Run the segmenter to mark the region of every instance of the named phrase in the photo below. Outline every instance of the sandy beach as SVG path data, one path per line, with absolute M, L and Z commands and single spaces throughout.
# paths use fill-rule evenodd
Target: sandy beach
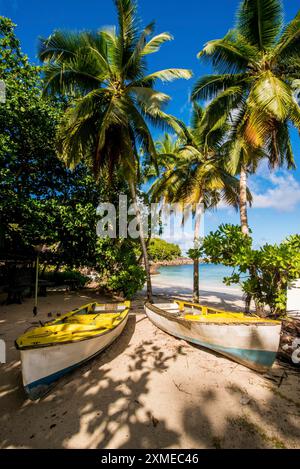
M 76 293 L 51 293 L 40 301 L 38 318 L 32 317 L 32 300 L 26 300 L 22 305 L 0 306 L 1 337 L 7 343 L 7 364 L 1 365 L 0 384 L 0 448 L 277 448 L 295 448 L 300 446 L 300 399 L 299 372 L 277 361 L 271 371 L 265 375 L 261 375 L 218 355 L 169 336 L 152 325 L 143 313 L 143 295 L 139 296 L 133 303 L 129 320 L 124 332 L 114 344 L 96 358 L 59 381 L 47 396 L 39 401 L 33 402 L 27 399 L 22 388 L 19 354 L 14 345 L 15 338 L 34 323 L 48 319 L 48 313 L 64 313 L 78 306 L 93 301 L 112 301 L 87 290 Z M 230 301 L 223 293 L 204 292 L 205 300 L 227 305 Z M 172 293 L 165 287 L 165 294 Z M 240 304 L 236 297 L 236 307 Z
M 222 309 L 233 311 L 243 311 L 244 308 L 243 293 L 240 288 L 236 286 L 232 287 L 228 287 L 224 285 L 220 286 L 219 284 L 206 284 L 202 288 L 200 286 L 201 304 L 207 304 Z M 192 300 L 192 282 L 183 278 L 181 281 L 169 279 L 162 279 L 162 275 L 156 275 L 152 277 L 152 282 L 153 292 L 157 297 L 174 299 L 175 298 L 190 301 Z M 146 289 L 144 288 L 143 292 L 146 293 Z M 254 310 L 254 305 L 251 306 Z

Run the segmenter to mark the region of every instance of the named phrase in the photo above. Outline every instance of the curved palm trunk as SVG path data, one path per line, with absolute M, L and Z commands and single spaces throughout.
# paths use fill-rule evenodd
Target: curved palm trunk
M 131 182 L 130 180 L 129 184 L 134 206 L 135 211 L 140 232 L 140 240 L 142 252 L 144 260 L 146 274 L 147 284 L 147 297 L 150 302 L 152 302 L 152 288 L 150 270 L 149 260 L 148 257 L 146 241 L 145 240 L 143 231 L 142 226 L 141 214 L 138 206 L 136 193 L 135 186 L 132 180 Z
M 195 258 L 194 260 L 193 271 L 193 301 L 197 303 L 199 303 L 200 294 L 199 291 L 199 258 Z M 196 213 L 195 223 L 194 230 L 194 247 L 195 249 L 199 247 L 199 238 L 200 228 L 201 218 L 200 213 Z
M 242 166 L 240 174 L 240 198 L 239 202 L 240 214 L 240 218 L 242 233 L 248 236 L 249 234 L 248 218 L 247 211 L 247 172 L 246 167 Z

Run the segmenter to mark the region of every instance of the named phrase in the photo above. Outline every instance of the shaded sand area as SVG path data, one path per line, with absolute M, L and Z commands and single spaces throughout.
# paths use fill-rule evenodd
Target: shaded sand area
M 222 357 L 165 334 L 150 323 L 143 313 L 143 299 L 141 295 L 133 304 L 132 312 L 124 333 L 103 353 L 60 381 L 48 396 L 37 402 L 27 400 L 22 390 L 19 355 L 14 346 L 14 339 L 36 320 L 32 316 L 32 300 L 26 300 L 23 305 L 0 306 L 0 338 L 7 342 L 7 365 L 0 365 L 0 448 L 284 448 L 300 447 L 300 399 L 299 372 L 277 362 L 268 374 L 261 375 Z M 40 300 L 38 319 L 45 321 L 49 311 L 62 313 L 93 300 L 104 300 L 88 290 L 75 294 L 52 294 Z M 208 293 L 206 300 L 217 301 L 218 294 Z M 228 303 L 227 298 L 218 300 Z
M 204 289 L 200 287 L 201 304 L 212 306 L 216 308 L 239 312 L 244 310 L 243 291 L 238 287 L 231 287 L 221 286 L 217 284 L 215 285 L 209 285 L 205 284 Z M 154 275 L 152 279 L 153 292 L 157 298 L 161 298 L 179 299 L 188 301 L 192 301 L 192 287 L 187 283 L 185 279 L 182 279 L 182 284 L 178 286 L 178 279 L 172 282 L 170 279 L 168 281 L 162 280 L 160 275 Z M 146 288 L 144 288 L 143 293 L 146 294 Z M 251 308 L 254 310 L 254 303 Z

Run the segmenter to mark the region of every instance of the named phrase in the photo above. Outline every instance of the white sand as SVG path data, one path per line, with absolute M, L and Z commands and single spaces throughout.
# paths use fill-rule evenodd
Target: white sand
M 217 308 L 233 311 L 244 311 L 243 291 L 238 287 L 229 287 L 212 283 L 210 284 L 205 284 L 203 289 L 200 284 L 200 302 L 205 305 L 208 304 Z M 192 288 L 184 278 L 179 286 L 178 284 L 178 280 L 174 280 L 170 279 L 167 281 L 158 274 L 152 276 L 153 293 L 158 296 L 188 300 L 192 300 L 193 293 Z M 144 288 L 143 292 L 145 293 L 146 289 Z
M 0 306 L 1 338 L 7 342 L 7 365 L 0 365 L 0 448 L 227 448 L 261 448 L 282 447 L 295 448 L 300 446 L 300 398 L 299 373 L 276 363 L 268 375 L 263 376 L 220 356 L 169 336 L 152 325 L 144 315 L 142 307 L 143 297 L 133 302 L 133 309 L 124 333 L 109 349 L 76 371 L 61 380 L 48 396 L 37 402 L 27 400 L 22 390 L 19 355 L 14 346 L 14 341 L 34 320 L 32 316 L 32 300 L 26 300 L 23 305 Z M 38 319 L 45 320 L 49 311 L 62 313 L 100 297 L 90 292 L 76 294 L 51 294 L 46 298 L 41 298 Z M 230 300 L 212 292 L 205 292 L 205 300 L 229 305 Z

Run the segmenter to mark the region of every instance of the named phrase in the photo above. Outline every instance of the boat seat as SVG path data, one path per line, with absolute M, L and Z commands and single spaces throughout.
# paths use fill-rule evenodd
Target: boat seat
M 91 324 L 91 321 L 94 321 L 96 323 L 101 323 L 109 321 L 112 321 L 120 317 L 120 313 L 108 313 L 108 312 L 105 314 L 101 313 L 95 314 L 81 315 L 79 314 L 75 315 L 65 318 L 62 322 L 69 324 Z
M 93 312 L 111 313 L 116 312 L 114 313 L 124 311 L 126 308 L 127 307 L 123 305 L 105 304 L 107 305 L 95 306 Z
M 173 315 L 176 317 L 180 316 L 181 314 L 179 307 L 179 305 L 175 303 L 164 303 L 160 304 L 154 304 L 155 307 L 160 309 L 171 315 Z

